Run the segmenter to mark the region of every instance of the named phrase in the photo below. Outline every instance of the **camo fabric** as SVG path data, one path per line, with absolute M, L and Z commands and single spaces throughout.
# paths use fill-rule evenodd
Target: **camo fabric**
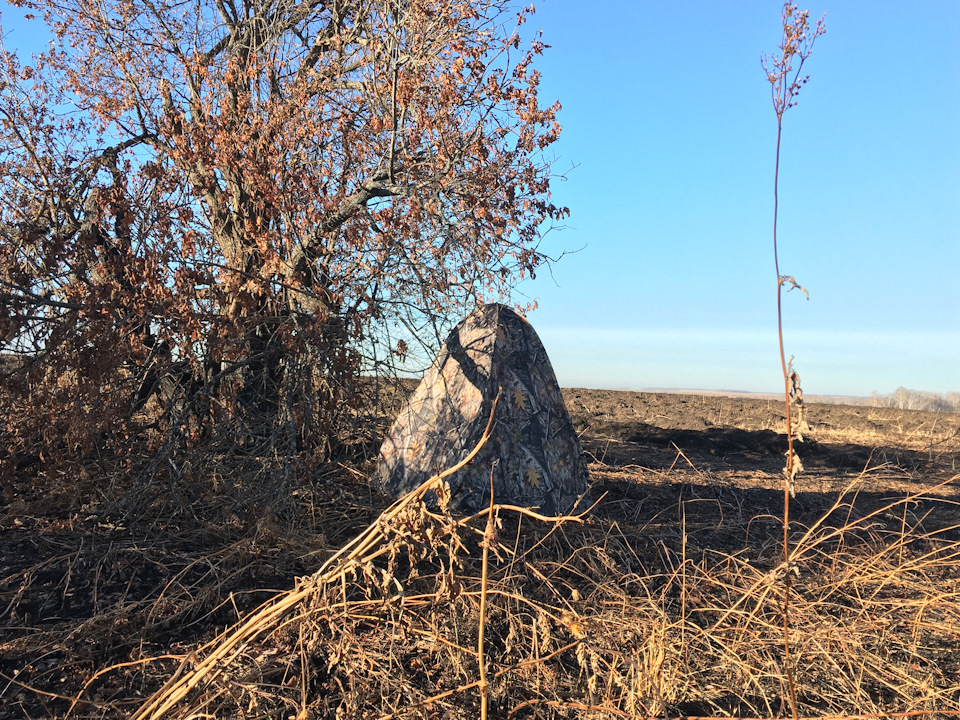
M 395 497 L 406 493 L 436 474 L 457 464 L 476 446 L 482 436 L 498 393 L 494 432 L 479 454 L 465 467 L 447 479 L 451 489 L 451 506 L 464 513 L 474 513 L 488 506 L 492 470 L 495 502 L 534 508 L 549 516 L 574 511 L 581 496 L 586 503 L 588 473 L 578 438 L 564 404 L 556 378 L 541 341 L 529 323 L 512 309 L 498 304 L 483 305 L 457 325 L 394 424 L 381 448 L 377 476 L 382 489 Z

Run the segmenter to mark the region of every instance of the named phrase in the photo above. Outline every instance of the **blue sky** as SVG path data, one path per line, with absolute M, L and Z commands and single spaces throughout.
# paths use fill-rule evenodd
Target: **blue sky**
M 776 284 L 772 250 L 772 185 L 776 123 L 760 56 L 775 51 L 780 32 L 780 4 L 772 0 L 647 2 L 541 0 L 529 25 L 541 28 L 550 49 L 540 63 L 543 101 L 561 100 L 563 133 L 555 147 L 557 173 L 577 166 L 554 184 L 554 200 L 573 211 L 564 231 L 549 233 L 542 248 L 551 254 L 583 248 L 521 288 L 541 305 L 530 317 L 547 348 L 562 385 L 616 388 L 671 388 L 782 391 L 776 336 Z M 905 387 L 936 392 L 960 391 L 960 105 L 959 2 L 926 0 L 912 5 L 880 1 L 840 0 L 828 6 L 807 5 L 814 20 L 827 11 L 826 29 L 805 69 L 813 76 L 794 107 L 786 113 L 780 177 L 780 268 L 811 291 L 809 303 L 797 291 L 784 296 L 785 341 L 808 394 L 866 395 Z
M 556 152 L 554 200 L 573 211 L 565 229 L 548 234 L 541 248 L 550 254 L 579 250 L 519 289 L 541 305 L 529 318 L 545 343 L 562 386 L 645 389 L 662 388 L 775 392 L 782 389 L 776 338 L 776 286 L 771 243 L 775 119 L 760 56 L 775 51 L 780 32 L 780 4 L 774 0 L 638 2 L 541 0 L 525 29 L 541 28 L 550 48 L 540 62 L 542 103 L 560 99 L 563 130 Z M 784 296 L 785 341 L 808 394 L 866 395 L 905 387 L 936 392 L 960 391 L 960 129 L 960 56 L 955 49 L 960 17 L 958 0 L 922 0 L 911 7 L 883 0 L 840 0 L 830 5 L 804 5 L 815 19 L 828 9 L 827 28 L 806 68 L 813 78 L 786 116 L 781 164 L 780 271 L 792 275 L 811 292 L 809 303 L 797 291 Z M 7 46 L 36 51 L 43 40 L 25 33 L 17 9 L 1 4 Z

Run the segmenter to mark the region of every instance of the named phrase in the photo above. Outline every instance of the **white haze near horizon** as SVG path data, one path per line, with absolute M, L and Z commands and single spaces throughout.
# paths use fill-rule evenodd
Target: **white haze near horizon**
M 536 325 L 536 316 L 532 318 L 562 387 L 638 390 L 666 389 L 782 393 L 783 384 L 775 326 L 769 330 L 733 328 L 592 328 Z M 859 397 L 891 393 L 900 386 L 915 390 L 943 394 L 960 389 L 957 377 L 960 340 L 955 334 L 927 330 L 895 333 L 825 330 L 792 330 L 784 328 L 787 358 L 792 354 L 805 394 Z M 890 387 L 875 387 L 877 357 L 883 357 L 883 376 L 897 379 Z

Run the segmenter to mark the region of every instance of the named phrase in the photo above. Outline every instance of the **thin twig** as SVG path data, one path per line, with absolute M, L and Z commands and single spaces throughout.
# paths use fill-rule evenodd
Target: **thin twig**
M 489 551 L 491 546 L 495 541 L 494 514 L 494 468 L 491 466 L 490 481 L 490 499 L 486 527 L 481 544 L 482 548 L 482 562 L 477 652 L 480 678 L 480 720 L 486 720 L 487 716 L 489 690 L 486 677 L 484 649 L 484 634 L 486 613 Z

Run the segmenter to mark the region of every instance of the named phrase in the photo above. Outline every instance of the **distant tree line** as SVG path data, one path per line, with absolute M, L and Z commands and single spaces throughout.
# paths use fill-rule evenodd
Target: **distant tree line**
M 873 392 L 868 405 L 875 407 L 882 407 L 933 412 L 960 412 L 960 393 L 954 392 L 942 394 L 909 389 L 901 386 L 892 393 L 883 395 Z

